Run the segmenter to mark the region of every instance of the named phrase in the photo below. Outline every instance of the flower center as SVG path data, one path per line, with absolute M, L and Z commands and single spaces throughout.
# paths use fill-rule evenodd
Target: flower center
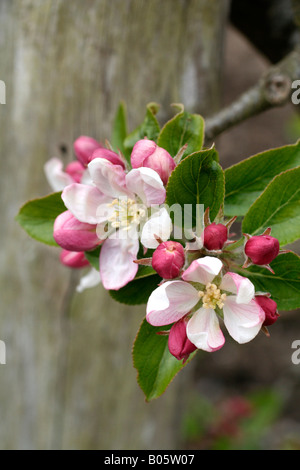
M 138 226 L 142 218 L 146 216 L 146 212 L 142 205 L 137 203 L 135 200 L 128 198 L 125 199 L 116 199 L 109 203 L 107 207 L 112 207 L 115 209 L 108 219 L 108 220 L 113 228 L 121 228 L 124 230 L 129 230 L 132 224 Z
M 224 302 L 226 299 L 226 294 L 222 293 L 221 292 L 219 288 L 214 284 L 209 282 L 206 286 L 205 291 L 199 291 L 198 295 L 202 299 L 203 303 L 203 307 L 209 309 L 216 309 L 216 307 L 223 308 L 224 304 Z

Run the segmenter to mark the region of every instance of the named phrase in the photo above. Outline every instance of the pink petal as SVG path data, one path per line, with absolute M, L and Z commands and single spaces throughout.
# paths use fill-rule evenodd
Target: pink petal
M 146 319 L 151 325 L 156 326 L 168 325 L 177 321 L 189 312 L 198 303 L 199 299 L 197 290 L 189 284 L 182 281 L 169 281 L 164 283 L 154 290 L 148 299 Z
M 125 180 L 126 174 L 123 168 L 119 165 L 115 165 L 109 161 L 103 158 L 95 158 L 90 162 L 88 166 L 91 178 L 94 183 L 99 190 L 104 194 L 112 198 L 117 198 L 123 196 L 133 197 L 133 194 L 127 190 Z
M 166 191 L 164 187 L 163 183 L 159 175 L 153 170 L 149 168 L 145 168 L 141 168 L 133 169 L 127 174 L 126 179 L 126 184 L 128 189 L 132 192 L 138 195 L 144 204 L 149 207 L 152 205 L 163 204 L 165 200 L 166 195 Z
M 103 221 L 104 213 L 103 215 L 103 210 L 99 210 L 99 207 L 103 208 L 107 207 L 107 214 L 109 211 L 108 205 L 112 199 L 102 194 L 96 187 L 75 183 L 74 184 L 67 186 L 62 193 L 62 198 L 66 206 L 79 221 L 91 224 L 96 224 Z
M 54 157 L 46 162 L 44 166 L 44 170 L 46 178 L 50 186 L 53 191 L 61 191 L 67 186 L 74 182 L 73 178 L 67 173 L 63 169 L 63 163 L 59 159 Z
M 87 266 L 90 264 L 86 258 L 84 252 L 78 252 L 70 251 L 63 249 L 61 252 L 60 256 L 60 260 L 62 264 L 71 268 L 79 269 Z
M 81 222 L 74 217 L 70 211 L 65 211 L 56 218 L 53 231 L 53 236 L 56 241 L 64 250 L 81 252 L 91 250 L 97 247 L 101 243 L 96 233 L 96 225 L 89 224 Z
M 100 273 L 102 282 L 105 289 L 110 290 L 117 290 L 129 283 L 136 275 L 139 266 L 133 261 L 136 260 L 139 247 L 139 239 L 128 236 L 127 238 L 108 238 L 103 243 L 100 254 Z
M 188 323 L 187 328 L 187 336 L 192 343 L 198 348 L 204 350 L 208 352 L 212 352 L 217 350 L 221 348 L 225 343 L 225 339 L 221 330 L 217 316 L 213 309 L 200 308 L 191 318 Z
M 66 166 L 65 170 L 68 175 L 70 175 L 73 181 L 72 182 L 80 183 L 82 179 L 85 169 L 82 164 L 78 161 L 72 161 Z
M 143 163 L 146 158 L 154 152 L 157 146 L 157 145 L 154 141 L 147 139 L 140 139 L 134 146 L 131 155 L 131 162 L 132 168 L 138 168 L 143 166 Z
M 183 272 L 182 278 L 186 281 L 197 282 L 205 285 L 208 283 L 212 282 L 215 277 L 219 274 L 223 266 L 222 261 L 215 257 L 205 256 L 207 257 L 200 258 L 192 262 L 190 266 Z
M 237 304 L 237 296 L 228 296 L 224 303 L 223 311 L 224 315 L 224 323 L 229 333 L 238 343 L 242 344 L 250 341 L 257 335 L 261 328 L 265 318 L 265 313 L 257 303 L 253 300 L 246 304 Z
M 111 150 L 104 148 L 97 148 L 93 153 L 91 157 L 91 161 L 97 158 L 103 158 L 111 162 L 112 164 L 121 166 L 124 170 L 125 169 L 125 165 L 123 161 L 118 154 L 114 152 Z
M 92 154 L 97 148 L 102 147 L 101 144 L 91 137 L 87 136 L 80 136 L 80 137 L 76 139 L 73 145 L 75 154 L 80 162 L 81 162 L 83 166 L 87 166 L 91 158 Z
M 164 149 L 158 146 L 155 142 L 147 139 L 140 140 L 134 145 L 131 156 L 131 160 L 132 168 L 146 167 L 150 168 L 154 170 L 158 173 L 164 184 L 166 184 L 171 173 L 176 165 L 174 160 L 168 152 Z
M 223 278 L 220 287 L 223 290 L 228 291 L 234 294 L 238 294 L 237 295 L 236 303 L 249 303 L 253 299 L 255 294 L 255 290 L 254 286 L 250 280 L 236 273 L 228 272 Z
M 143 163 L 143 166 L 151 168 L 157 172 L 161 178 L 165 186 L 167 184 L 169 177 L 176 166 L 176 164 L 174 160 L 168 152 L 164 149 L 157 146 L 157 147 L 154 153 L 146 158 Z

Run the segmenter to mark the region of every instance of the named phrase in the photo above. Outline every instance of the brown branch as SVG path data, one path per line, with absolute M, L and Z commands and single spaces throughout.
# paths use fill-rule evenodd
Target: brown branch
M 293 80 L 300 80 L 300 50 L 294 50 L 281 61 L 269 69 L 254 86 L 245 92 L 236 100 L 228 106 L 211 117 L 206 118 L 205 131 L 205 135 L 206 141 L 210 142 L 223 132 L 253 116 L 260 114 L 260 113 L 273 107 L 281 106 L 287 103 L 291 98 L 291 94 L 295 91 L 292 87 Z

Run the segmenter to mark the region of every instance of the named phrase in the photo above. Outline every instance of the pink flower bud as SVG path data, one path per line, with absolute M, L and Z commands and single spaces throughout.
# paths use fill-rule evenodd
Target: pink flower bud
M 80 136 L 80 137 L 76 139 L 73 145 L 75 154 L 78 159 L 82 164 L 85 168 L 87 166 L 90 161 L 93 152 L 98 148 L 102 147 L 102 145 L 94 139 L 90 137 L 86 136 Z
M 73 268 L 82 268 L 88 266 L 89 264 L 88 260 L 85 257 L 84 252 L 76 252 L 70 251 L 63 249 L 60 254 L 60 260 L 62 264 L 68 267 Z
M 164 279 L 172 279 L 178 277 L 183 266 L 185 262 L 185 254 L 184 249 L 180 243 L 172 241 L 168 241 L 160 244 L 159 245 L 154 252 L 152 258 L 152 266 L 155 271 Z
M 155 142 L 148 139 L 142 139 L 137 142 L 134 146 L 131 155 L 131 160 L 132 168 L 147 167 L 152 169 L 156 171 L 165 185 L 167 184 L 169 176 L 174 169 L 176 165 L 175 161 L 168 152 L 164 149 L 158 146 Z
M 178 321 L 172 325 L 169 335 L 168 342 L 168 347 L 170 352 L 175 358 L 179 360 L 184 359 L 184 363 L 188 359 L 189 355 L 197 349 L 195 345 L 187 338 L 186 329 L 187 319 L 183 318 Z
M 73 161 L 67 165 L 65 169 L 65 172 L 70 175 L 74 182 L 79 183 L 80 183 L 83 173 L 85 170 L 84 166 L 78 161 Z
M 90 160 L 94 160 L 96 158 L 103 158 L 109 161 L 113 164 L 122 166 L 123 169 L 125 169 L 125 165 L 123 161 L 119 156 L 118 154 L 108 149 L 104 148 L 98 148 L 93 152 L 91 157 Z
M 222 224 L 212 223 L 205 228 L 202 235 L 203 239 L 203 243 L 205 247 L 209 250 L 221 250 L 228 238 L 228 230 L 226 226 Z
M 262 235 L 258 236 L 253 236 L 246 242 L 245 247 L 245 253 L 252 262 L 257 265 L 267 265 L 275 259 L 279 253 L 280 248 L 279 243 L 277 239 L 269 235 Z
M 55 220 L 53 236 L 56 242 L 63 248 L 69 251 L 74 251 L 78 252 L 91 250 L 97 247 L 101 242 L 96 233 L 96 225 L 89 224 L 80 222 L 73 216 L 71 212 L 67 210 L 59 215 Z
M 277 311 L 277 306 L 276 302 L 269 297 L 265 295 L 256 295 L 255 298 L 256 303 L 260 306 L 265 313 L 265 320 L 262 326 L 267 326 L 271 325 L 276 322 L 277 318 L 278 319 L 279 315 Z

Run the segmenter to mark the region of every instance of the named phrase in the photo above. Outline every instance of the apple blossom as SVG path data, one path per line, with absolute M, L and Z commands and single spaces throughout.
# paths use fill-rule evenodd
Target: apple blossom
M 265 319 L 265 314 L 263 310 L 254 300 L 255 290 L 250 280 L 232 272 L 227 272 L 223 277 L 221 272 L 223 267 L 222 261 L 214 257 L 206 256 L 193 261 L 183 273 L 180 280 L 168 281 L 163 283 L 153 291 L 148 300 L 146 319 L 151 325 L 156 326 L 170 325 L 187 315 L 189 319 L 187 326 L 187 338 L 198 348 L 210 352 L 220 349 L 224 344 L 225 340 L 218 321 L 218 316 L 222 317 L 229 334 L 239 343 L 245 343 L 253 339 L 259 332 Z
M 167 184 L 169 176 L 174 169 L 176 165 L 175 161 L 168 152 L 164 149 L 160 147 L 153 141 L 145 138 L 138 141 L 134 146 L 131 155 L 131 160 L 132 168 L 145 167 L 151 168 L 157 172 L 165 185 Z
M 155 236 L 160 237 L 163 241 L 169 238 L 172 228 L 171 218 L 164 206 L 154 213 L 152 217 L 148 218 L 148 209 L 153 205 L 164 204 L 166 192 L 160 177 L 155 171 L 149 168 L 136 168 L 126 173 L 120 165 L 115 165 L 103 158 L 96 158 L 89 163 L 88 168 L 93 185 L 87 185 L 75 183 L 68 186 L 63 190 L 62 198 L 67 208 L 79 222 L 97 226 L 97 234 L 99 238 L 103 242 L 100 253 L 100 276 L 105 289 L 118 290 L 134 278 L 139 267 L 135 262 L 139 248 L 139 227 L 142 226 L 141 237 L 142 244 L 147 248 L 156 248 L 159 244 Z

